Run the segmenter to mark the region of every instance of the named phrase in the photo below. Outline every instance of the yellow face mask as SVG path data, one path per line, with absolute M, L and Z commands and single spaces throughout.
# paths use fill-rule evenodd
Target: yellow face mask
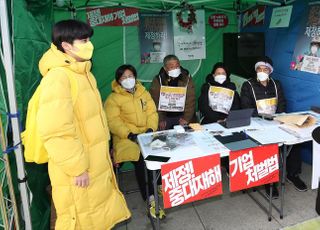
M 73 51 L 71 52 L 80 58 L 81 58 L 85 60 L 90 60 L 93 54 L 94 47 L 90 40 L 89 42 L 84 43 L 80 43 L 72 45 L 78 49 L 78 51 Z

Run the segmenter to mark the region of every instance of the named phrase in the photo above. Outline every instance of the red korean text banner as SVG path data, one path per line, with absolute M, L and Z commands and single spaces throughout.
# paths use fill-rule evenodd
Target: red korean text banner
M 265 11 L 266 7 L 264 6 L 258 6 L 258 7 L 251 9 L 247 10 L 244 14 L 243 12 L 242 21 L 242 27 L 251 26 L 258 26 L 263 25 L 265 16 Z
M 220 154 L 215 154 L 213 155 L 177 162 L 165 164 L 161 166 L 163 197 L 164 208 L 168 208 L 199 200 L 222 194 L 222 183 L 220 163 Z
M 213 14 L 209 16 L 208 21 L 211 26 L 216 29 L 218 28 L 222 28 L 227 26 L 228 24 L 228 16 L 224 14 Z
M 87 8 L 86 10 L 87 20 L 88 24 L 93 27 L 96 26 L 138 26 L 139 24 L 139 20 L 138 9 L 134 8 Z
M 278 157 L 279 153 L 277 143 L 272 145 L 268 145 L 236 151 L 231 151 L 229 156 L 230 184 L 230 191 L 232 192 L 271 183 L 278 182 L 279 180 L 279 166 Z

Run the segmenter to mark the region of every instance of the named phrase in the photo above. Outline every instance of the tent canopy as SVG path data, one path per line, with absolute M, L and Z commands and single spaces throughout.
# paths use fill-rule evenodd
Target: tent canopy
M 108 0 L 85 0 L 75 0 L 71 1 L 61 0 L 56 0 L 56 5 L 62 7 L 66 6 L 71 7 L 79 8 L 91 6 L 109 6 L 107 7 L 117 6 L 134 7 L 147 10 L 156 11 L 169 11 L 173 9 L 182 7 L 186 4 L 190 4 L 197 8 L 202 8 L 212 10 L 241 13 L 249 8 L 258 4 L 265 5 L 275 6 L 279 6 L 292 3 L 294 0 L 289 1 L 285 0 L 190 0 L 186 1 L 182 0 Z

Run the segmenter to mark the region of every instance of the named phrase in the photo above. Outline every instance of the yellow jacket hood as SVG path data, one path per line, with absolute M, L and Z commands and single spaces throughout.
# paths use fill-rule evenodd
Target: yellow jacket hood
M 44 54 L 40 60 L 39 65 L 39 69 L 42 76 L 46 76 L 46 75 L 51 69 L 59 67 L 65 67 L 77 73 L 84 73 L 90 71 L 91 67 L 91 62 L 89 61 L 82 62 L 78 62 L 72 57 L 65 53 L 64 53 L 57 49 L 57 47 L 53 44 L 51 44 L 51 46 L 49 50 Z

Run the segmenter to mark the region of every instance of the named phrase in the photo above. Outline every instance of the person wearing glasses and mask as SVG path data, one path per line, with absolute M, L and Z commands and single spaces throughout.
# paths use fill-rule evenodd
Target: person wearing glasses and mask
M 144 164 L 144 160 L 137 142 L 137 134 L 146 133 L 156 131 L 158 127 L 158 116 L 154 102 L 149 93 L 141 83 L 136 80 L 137 76 L 136 69 L 131 65 L 122 65 L 116 70 L 115 79 L 112 83 L 112 92 L 108 97 L 105 103 L 105 109 L 113 142 L 113 158 L 115 163 L 120 163 L 130 161 L 134 164 L 136 177 L 143 200 L 148 201 L 150 205 L 149 214 L 156 219 L 155 212 L 155 207 L 152 178 L 152 174 L 148 170 L 148 186 L 150 197 L 147 197 L 146 190 L 146 185 Z M 160 213 L 160 220 L 166 216 L 164 212 L 161 208 Z
M 205 124 L 217 122 L 225 120 L 230 110 L 240 109 L 240 98 L 236 88 L 235 84 L 230 81 L 229 73 L 223 62 L 217 62 L 214 66 L 210 74 L 206 78 L 206 83 L 202 86 L 201 90 L 201 94 L 198 100 L 198 105 L 200 112 L 203 117 L 201 123 Z
M 192 78 L 187 70 L 180 66 L 180 60 L 174 55 L 167 55 L 163 61 L 163 66 L 160 70 L 159 74 L 153 79 L 150 90 L 150 93 L 157 107 L 159 118 L 159 129 L 162 130 L 171 129 L 175 125 L 186 125 L 193 121 L 195 117 L 195 87 Z
M 286 111 L 286 102 L 280 83 L 272 78 L 270 75 L 273 71 L 273 62 L 269 57 L 265 56 L 258 59 L 255 65 L 256 77 L 250 79 L 243 83 L 241 90 L 241 104 L 242 108 L 254 108 L 255 110 L 252 116 L 265 115 L 273 115 L 276 113 L 282 113 Z M 295 188 L 299 191 L 306 191 L 307 187 L 304 182 L 300 179 L 299 174 L 301 171 L 302 159 L 301 161 L 300 145 L 294 145 L 287 159 L 287 180 L 294 185 Z M 279 194 L 275 184 L 273 184 L 272 196 L 275 198 L 279 197 Z M 266 192 L 269 196 L 269 185 L 266 185 Z

